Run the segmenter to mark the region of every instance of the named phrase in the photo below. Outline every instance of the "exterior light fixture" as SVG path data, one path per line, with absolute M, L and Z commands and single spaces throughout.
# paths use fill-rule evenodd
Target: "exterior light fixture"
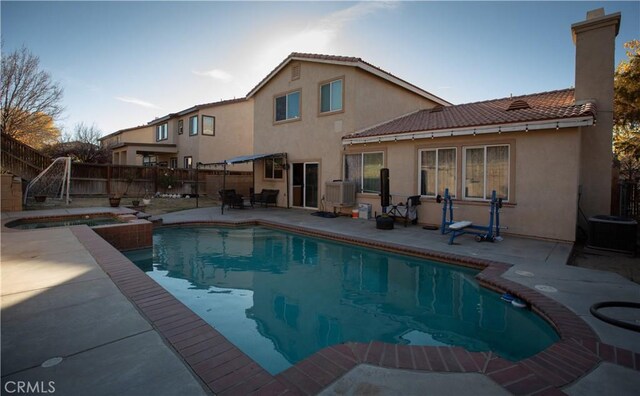
M 560 130 L 559 129 L 559 122 L 557 122 L 556 125 L 556 131 Z
M 498 130 L 498 134 L 501 134 L 501 126 L 499 126 Z
M 525 133 L 527 133 L 529 131 L 528 124 L 526 124 L 525 129 Z
M 474 128 L 473 132 L 473 136 L 476 136 L 476 129 Z
M 434 139 L 434 134 L 432 131 L 431 135 L 431 139 Z

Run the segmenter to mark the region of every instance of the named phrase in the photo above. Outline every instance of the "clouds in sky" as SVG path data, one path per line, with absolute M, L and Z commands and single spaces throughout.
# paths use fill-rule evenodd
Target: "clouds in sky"
M 122 97 L 119 96 L 114 98 L 116 99 L 123 102 L 132 104 L 146 108 L 155 109 L 161 109 L 160 107 L 154 104 L 137 98 L 124 96 Z
M 393 2 L 363 2 L 361 3 L 343 3 L 351 6 L 324 15 L 317 19 L 307 21 L 302 27 L 293 25 L 283 27 L 281 23 L 276 21 L 269 33 L 252 35 L 250 41 L 237 43 L 238 52 L 234 56 L 226 57 L 232 61 L 221 60 L 218 64 L 213 65 L 209 71 L 193 71 L 194 75 L 211 77 L 214 81 L 213 91 L 216 98 L 227 98 L 243 96 L 251 89 L 292 52 L 303 52 L 336 55 L 354 55 L 343 53 L 335 53 L 349 45 L 343 31 L 349 24 L 366 18 L 377 13 L 384 12 L 400 7 L 401 3 Z M 232 74 L 224 70 L 234 70 Z
M 204 76 L 208 77 L 225 82 L 231 81 L 233 78 L 233 76 L 225 71 L 220 69 L 211 69 L 213 70 L 205 71 L 193 71 L 192 73 L 199 76 Z

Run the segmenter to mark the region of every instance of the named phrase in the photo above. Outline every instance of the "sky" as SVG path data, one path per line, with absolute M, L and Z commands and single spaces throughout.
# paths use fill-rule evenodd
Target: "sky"
M 640 1 L 560 2 L 299 2 L 139 1 L 12 2 L 2 0 L 0 4 L 2 45 L 3 55 L 24 46 L 39 57 L 41 66 L 64 88 L 64 113 L 56 124 L 68 133 L 80 122 L 98 127 L 104 135 L 121 129 L 145 124 L 155 118 L 199 104 L 243 97 L 293 51 L 358 57 L 454 104 L 567 88 L 574 85 L 575 52 L 570 29 L 571 24 L 585 20 L 587 11 L 604 6 L 605 13 L 622 12 L 622 22 L 616 42 L 616 65 L 625 58 L 623 42 L 640 38 Z

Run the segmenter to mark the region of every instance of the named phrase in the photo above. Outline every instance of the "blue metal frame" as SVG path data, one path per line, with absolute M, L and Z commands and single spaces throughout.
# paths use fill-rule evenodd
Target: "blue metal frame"
M 443 203 L 441 230 L 441 234 L 446 234 L 451 233 L 449 244 L 453 244 L 454 239 L 460 235 L 469 234 L 476 235 L 476 242 L 487 241 L 494 242 L 496 238 L 500 236 L 500 230 L 499 215 L 502 204 L 502 200 L 496 198 L 496 190 L 492 191 L 490 206 L 490 216 L 488 226 L 471 225 L 462 229 L 455 230 L 448 227 L 455 222 L 453 216 L 453 200 L 449 194 L 449 190 L 445 189 L 444 197 L 440 198 Z

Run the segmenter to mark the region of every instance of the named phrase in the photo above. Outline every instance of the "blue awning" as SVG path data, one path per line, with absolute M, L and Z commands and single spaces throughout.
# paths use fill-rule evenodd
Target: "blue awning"
M 240 156 L 225 160 L 223 163 L 229 164 L 233 164 L 250 162 L 255 161 L 260 159 L 280 157 L 286 157 L 286 153 L 276 153 L 274 154 L 259 154 Z

